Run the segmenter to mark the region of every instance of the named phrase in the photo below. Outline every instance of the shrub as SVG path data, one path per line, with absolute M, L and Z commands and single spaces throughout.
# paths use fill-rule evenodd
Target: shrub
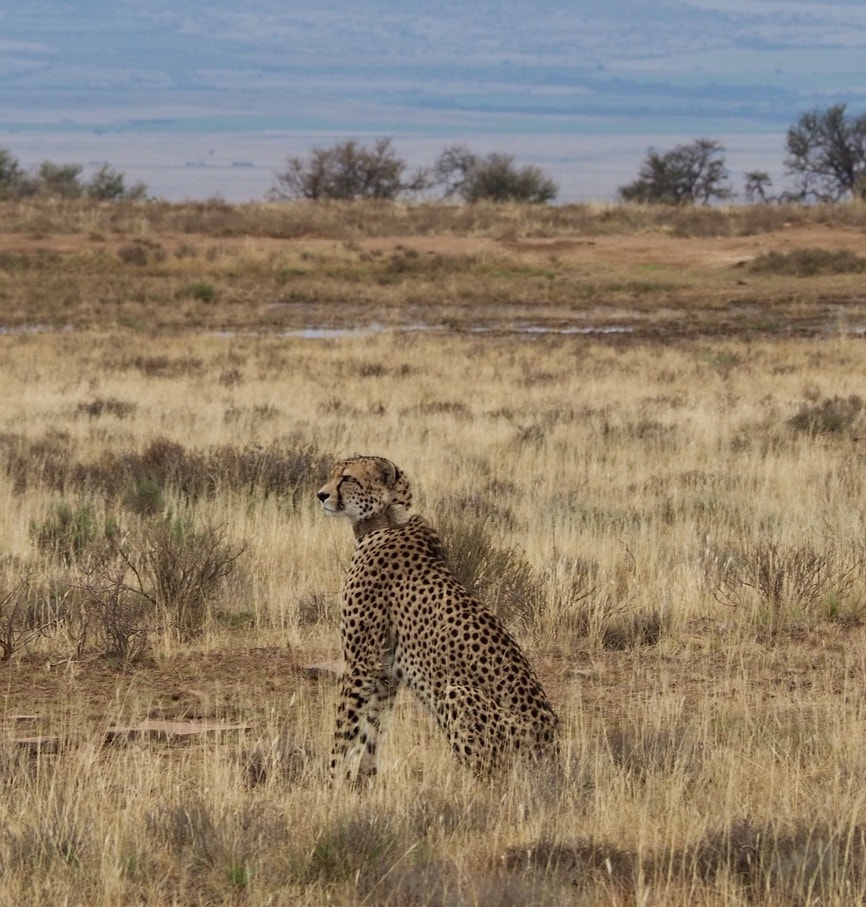
M 102 164 L 96 171 L 89 182 L 84 187 L 86 194 L 92 198 L 101 201 L 128 199 L 142 199 L 146 194 L 146 186 L 139 182 L 130 187 L 125 185 L 125 175 L 107 164 Z
M 140 567 L 137 573 L 141 593 L 151 601 L 163 617 L 166 625 L 172 627 L 182 640 L 189 640 L 200 633 L 209 618 L 211 605 L 224 580 L 232 571 L 243 550 L 230 545 L 220 530 L 212 526 L 196 529 L 187 521 L 169 516 L 146 526 L 143 541 L 144 550 L 138 559 Z M 130 558 L 127 562 L 131 565 L 135 562 Z
M 163 511 L 165 504 L 164 489 L 156 479 L 148 477 L 144 477 L 136 480 L 122 495 L 122 504 L 128 510 L 140 516 L 148 516 L 157 514 Z
M 862 550 L 842 551 L 832 547 L 821 550 L 810 545 L 784 545 L 775 541 L 759 541 L 729 554 L 720 562 L 711 563 L 715 573 L 714 594 L 717 600 L 728 606 L 749 609 L 755 619 L 771 633 L 787 630 L 818 619 L 861 619 L 863 610 L 862 589 L 864 558 Z
M 441 534 L 445 557 L 457 578 L 471 594 L 479 598 L 506 623 L 520 622 L 531 626 L 539 617 L 544 609 L 542 586 L 532 567 L 517 548 L 499 546 L 494 542 L 485 520 L 474 518 L 455 520 L 446 517 L 440 520 Z
M 351 814 L 335 817 L 320 833 L 308 857 L 303 876 L 305 881 L 310 882 L 319 880 L 327 883 L 352 879 L 360 891 L 374 891 L 377 883 L 387 875 L 405 851 L 405 845 L 397 834 L 389 817 L 380 813 L 357 811 Z
M 176 495 L 188 503 L 227 491 L 254 497 L 276 497 L 294 505 L 312 493 L 318 480 L 327 470 L 330 461 L 313 444 L 291 437 L 265 447 L 251 444 L 241 447 L 226 445 L 205 452 L 187 449 L 182 445 L 165 438 L 155 438 L 141 452 L 106 449 L 98 460 L 88 463 L 76 462 L 68 437 L 51 435 L 35 440 L 16 435 L 0 436 L 0 450 L 4 455 L 6 472 L 18 494 L 34 484 L 62 493 L 75 490 L 88 495 L 105 498 L 108 503 L 118 502 L 131 511 L 141 514 L 159 512 L 166 495 Z M 108 411 L 100 404 L 83 404 L 82 412 Z M 270 410 L 261 409 L 261 418 L 270 417 Z M 71 520 L 72 516 L 61 514 L 57 519 Z
M 644 611 L 630 612 L 626 606 L 603 595 L 592 595 L 585 593 L 574 610 L 566 612 L 565 627 L 573 636 L 583 638 L 593 645 L 609 651 L 625 651 L 646 646 L 655 646 L 659 641 L 666 623 L 658 611 Z
M 165 249 L 157 242 L 139 239 L 120 247 L 117 254 L 122 263 L 139 266 L 144 266 L 152 262 L 158 263 L 164 261 L 167 256 Z
M 75 506 L 64 501 L 51 503 L 48 514 L 42 522 L 31 526 L 37 545 L 43 550 L 52 554 L 67 563 L 71 563 L 90 553 L 98 553 L 116 532 L 116 524 L 110 519 L 100 522 L 91 503 L 86 503 Z
M 46 161 L 41 164 L 38 172 L 37 183 L 39 191 L 49 195 L 65 198 L 77 198 L 82 194 L 83 188 L 80 182 L 80 176 L 83 169 L 81 165 L 75 164 L 57 164 L 50 161 Z
M 26 182 L 26 175 L 20 166 L 19 162 L 6 148 L 0 148 L 0 200 L 12 199 L 21 196 Z
M 183 295 L 187 295 L 196 300 L 204 302 L 212 302 L 216 296 L 216 291 L 212 284 L 205 281 L 195 281 L 185 287 L 183 291 Z
M 98 397 L 90 401 L 77 404 L 76 411 L 93 419 L 99 418 L 105 415 L 112 415 L 119 419 L 126 418 L 134 414 L 137 409 L 137 404 L 110 397 L 106 398 Z
M 58 622 L 61 616 L 54 608 L 43 609 L 36 604 L 30 590 L 22 583 L 9 590 L 0 593 L 0 659 L 7 662 L 16 652 L 41 636 L 46 635 Z
M 863 421 L 864 411 L 864 402 L 859 396 L 853 395 L 846 398 L 834 397 L 812 405 L 804 404 L 796 414 L 787 420 L 787 424 L 796 431 L 811 435 L 841 435 L 857 431 Z
M 823 275 L 866 272 L 866 260 L 848 250 L 827 250 L 819 248 L 800 248 L 787 253 L 772 251 L 756 257 L 749 265 L 749 270 L 759 274 L 773 274 L 802 277 L 809 277 Z
M 132 568 L 126 557 L 119 553 L 109 562 L 102 562 L 91 566 L 85 573 L 79 586 L 82 602 L 74 632 L 79 656 L 92 640 L 102 654 L 130 662 L 144 652 L 154 612 L 153 602 L 140 586 L 141 578 Z
M 207 867 L 212 867 L 226 857 L 225 843 L 221 830 L 207 806 L 197 798 L 186 804 L 170 805 L 160 805 L 146 815 L 146 829 L 148 838 L 200 870 Z
M 98 557 L 79 558 L 73 608 L 67 607 L 64 612 L 66 631 L 75 644 L 78 655 L 94 647 L 102 654 L 130 661 L 144 653 L 151 632 L 162 629 L 186 642 L 198 635 L 212 616 L 212 608 L 225 580 L 233 571 L 243 549 L 230 544 L 220 529 L 209 525 L 199 528 L 189 520 L 169 515 L 137 522 L 120 535 L 117 531 L 100 550 Z M 17 639 L 10 626 L 9 639 Z M 31 620 L 26 626 L 36 628 Z M 0 624 L 4 613 L 0 607 Z M 0 645 L 3 631 L 0 625 Z
M 503 202 L 508 201 L 534 203 L 546 203 L 553 200 L 558 193 L 558 186 L 537 167 L 527 166 L 517 169 L 512 155 L 493 153 L 481 158 L 464 146 L 452 146 L 444 150 L 434 165 L 434 181 L 443 188 L 445 197 L 457 196 L 470 203 L 484 201 Z
M 861 903 L 866 892 L 866 827 L 845 822 L 838 827 L 831 827 L 823 823 L 800 823 L 790 828 L 780 827 L 747 819 L 737 819 L 724 828 L 709 832 L 694 846 L 655 859 L 656 871 L 662 877 L 698 878 L 709 880 L 724 874 L 752 895 L 760 892 L 773 903 L 801 904 L 812 903 Z

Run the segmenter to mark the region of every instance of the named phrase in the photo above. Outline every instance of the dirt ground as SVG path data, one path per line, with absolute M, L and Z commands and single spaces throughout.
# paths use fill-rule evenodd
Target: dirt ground
M 797 225 L 777 231 L 746 236 L 682 238 L 658 229 L 637 234 L 544 239 L 499 240 L 488 237 L 448 235 L 361 238 L 351 242 L 362 250 L 387 252 L 402 248 L 425 253 L 448 255 L 509 254 L 528 260 L 549 261 L 552 256 L 563 262 L 586 265 L 631 262 L 647 265 L 656 264 L 688 268 L 701 267 L 726 267 L 748 261 L 769 251 L 786 252 L 799 248 L 823 248 L 831 250 L 846 250 L 866 256 L 866 237 L 861 230 L 834 225 Z M 0 253 L 72 255 L 101 250 L 113 251 L 130 242 L 130 237 L 120 234 L 38 234 L 0 233 Z M 221 248 L 242 250 L 249 247 L 251 241 L 244 237 L 214 237 L 165 233 L 151 239 L 167 247 L 183 243 L 195 247 L 210 248 L 217 242 Z M 281 249 L 294 244 L 313 250 L 334 248 L 335 240 L 308 238 L 292 240 L 257 237 L 254 242 L 257 249 L 268 251 Z
M 222 730 L 257 738 L 266 733 L 274 715 L 284 715 L 293 696 L 309 702 L 334 692 L 339 667 L 338 650 L 300 652 L 284 647 L 248 647 L 239 642 L 215 650 L 198 651 L 193 648 L 167 656 L 150 657 L 124 667 L 100 657 L 75 659 L 25 655 L 0 664 L 2 739 L 13 746 L 50 754 L 62 747 L 103 740 L 107 744 L 121 738 L 147 738 L 155 745 L 178 746 L 203 741 Z M 554 705 L 561 710 L 578 700 L 581 711 L 606 726 L 617 726 L 663 690 L 682 700 L 684 714 L 705 709 L 709 701 L 746 697 L 754 699 L 756 708 L 770 708 L 795 692 L 806 699 L 844 696 L 846 691 L 866 688 L 866 663 L 854 668 L 844 654 L 863 649 L 866 627 L 831 624 L 738 649 L 747 656 L 733 669 L 726 653 L 726 628 L 709 621 L 698 621 L 676 637 L 658 645 L 623 651 L 555 649 L 532 653 L 533 661 Z M 70 728 L 70 716 L 74 711 L 76 726 Z M 414 702 L 403 707 L 421 709 Z

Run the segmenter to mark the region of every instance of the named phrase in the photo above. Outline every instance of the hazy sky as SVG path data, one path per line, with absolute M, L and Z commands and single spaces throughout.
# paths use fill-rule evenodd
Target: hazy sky
M 45 159 L 94 165 L 105 160 L 166 197 L 261 198 L 288 156 L 346 137 L 393 136 L 399 152 L 416 165 L 430 164 L 445 145 L 462 141 L 479 151 L 512 152 L 519 162 L 538 163 L 562 185 L 561 200 L 612 197 L 617 186 L 632 179 L 649 145 L 663 149 L 702 135 L 722 140 L 735 184 L 741 171 L 760 166 L 782 179 L 785 132 L 802 111 L 841 102 L 856 114 L 866 109 L 866 2 L 862 0 L 606 0 L 601 4 L 567 4 L 541 0 L 405 2 L 323 0 L 314 8 L 284 0 L 209 0 L 208 4 L 149 0 L 130 6 L 107 0 L 0 0 L 0 142 L 29 167 Z

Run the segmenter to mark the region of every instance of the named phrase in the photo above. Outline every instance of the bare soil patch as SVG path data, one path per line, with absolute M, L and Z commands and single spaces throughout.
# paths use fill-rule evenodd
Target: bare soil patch
M 169 657 L 149 658 L 125 667 L 99 656 L 78 660 L 23 656 L 0 665 L 3 700 L 2 726 L 5 739 L 26 749 L 46 752 L 99 740 L 105 743 L 135 739 L 155 746 L 176 745 L 228 733 L 261 735 L 274 715 L 283 713 L 293 696 L 309 700 L 334 694 L 337 674 L 332 670 L 312 671 L 306 667 L 322 657 L 321 651 L 296 652 L 283 647 L 247 647 L 231 645 L 211 652 L 183 651 Z M 866 662 L 854 667 L 845 654 L 866 645 L 866 628 L 859 625 L 829 624 L 740 648 L 738 678 L 731 678 L 726 627 L 711 621 L 698 621 L 680 634 L 674 647 L 668 645 L 611 652 L 580 648 L 567 651 L 556 648 L 536 653 L 533 659 L 555 706 L 565 711 L 567 701 L 579 700 L 581 709 L 613 733 L 662 691 L 674 691 L 683 702 L 682 720 L 688 721 L 691 712 L 716 698 L 721 702 L 747 698 L 771 712 L 792 696 L 800 710 L 838 698 L 841 706 L 854 690 L 866 690 Z M 404 705 L 416 713 L 414 720 L 426 721 L 419 706 L 407 701 Z M 77 715 L 77 727 L 69 727 L 70 709 Z M 314 754 L 325 765 L 327 753 Z M 339 665 L 335 657 L 327 665 Z

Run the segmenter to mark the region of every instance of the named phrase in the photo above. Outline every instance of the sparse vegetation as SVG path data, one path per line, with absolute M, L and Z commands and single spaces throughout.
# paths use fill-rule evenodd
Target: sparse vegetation
M 307 159 L 296 157 L 289 158 L 286 171 L 277 175 L 277 182 L 270 193 L 273 199 L 305 199 L 311 201 L 340 200 L 344 201 L 363 200 L 393 201 L 406 194 L 424 190 L 427 180 L 423 170 L 407 177 L 405 173 L 408 165 L 396 153 L 389 138 L 381 138 L 368 147 L 353 140 L 348 140 L 327 148 L 315 147 Z
M 835 397 L 816 403 L 804 403 L 798 411 L 788 419 L 788 426 L 799 432 L 804 432 L 810 435 L 831 435 L 848 436 L 856 440 L 862 431 L 866 430 L 866 405 L 859 395 L 851 395 L 846 398 Z
M 316 329 L 354 330 L 374 322 L 384 327 L 494 328 L 504 325 L 552 329 L 617 329 L 638 336 L 724 336 L 735 330 L 756 334 L 818 330 L 818 325 L 856 319 L 862 304 L 857 238 L 866 226 L 866 208 L 853 204 L 825 208 L 764 205 L 721 210 L 706 206 L 547 206 L 479 203 L 471 206 L 401 205 L 374 202 L 227 206 L 221 204 L 172 206 L 126 202 L 106 205 L 75 199 L 56 204 L 4 203 L 0 231 L 0 325 L 9 330 L 80 328 L 133 331 L 211 329 L 227 332 L 266 332 Z M 140 354 L 133 345 L 119 345 L 116 356 L 127 368 L 170 379 L 197 368 L 194 355 Z M 807 263 L 837 276 L 830 294 L 804 294 L 798 274 Z M 826 222 L 849 234 L 838 249 L 826 248 Z M 637 253 L 648 234 L 656 238 L 654 260 L 645 262 Z M 222 372 L 226 381 L 243 381 L 243 370 L 229 364 Z M 676 237 L 697 239 L 684 258 Z M 824 255 L 795 255 L 797 249 L 824 249 Z M 767 244 L 750 242 L 752 236 L 773 237 Z M 755 313 L 751 320 L 740 317 L 745 308 Z
M 4 202 L 0 240 L 0 640 L 0 821 L 0 882 L 10 904 L 116 903 L 497 904 L 847 905 L 864 901 L 863 706 L 866 587 L 862 276 L 866 222 L 861 205 L 716 208 L 312 205 L 100 205 L 83 199 Z M 498 609 L 533 661 L 564 723 L 558 774 L 522 773 L 482 786 L 464 775 L 411 697 L 401 697 L 381 754 L 389 782 L 348 796 L 327 787 L 341 577 L 352 551 L 347 532 L 322 515 L 313 496 L 334 456 L 383 452 L 410 474 L 418 510 L 435 524 L 461 578 Z M 214 289 L 209 302 L 190 291 L 199 281 Z M 802 261 L 819 261 L 804 280 Z
M 494 152 L 482 158 L 464 146 L 451 146 L 441 153 L 430 172 L 422 168 L 407 176 L 408 163 L 398 156 L 389 138 L 381 138 L 368 147 L 353 140 L 340 142 L 331 147 L 315 147 L 307 158 L 292 157 L 269 194 L 272 199 L 303 199 L 315 202 L 369 200 L 390 201 L 413 196 L 435 187 L 440 188 L 446 199 L 457 197 L 468 203 L 489 202 L 547 203 L 556 197 L 559 188 L 535 166 L 516 167 L 512 155 Z
M 802 277 L 812 277 L 818 275 L 855 273 L 866 273 L 866 258 L 859 256 L 848 250 L 830 250 L 818 248 L 803 248 L 784 253 L 773 251 L 758 256 L 749 266 L 754 273 L 788 275 Z
M 32 172 L 26 172 L 8 149 L 0 148 L 0 201 L 38 197 L 60 200 L 78 199 L 84 197 L 98 201 L 139 200 L 144 198 L 147 190 L 143 183 L 137 183 L 130 187 L 126 185 L 124 174 L 105 163 L 99 166 L 89 181 L 82 181 L 83 166 L 79 164 L 45 161 Z
M 791 195 L 799 200 L 828 202 L 852 197 L 866 199 L 866 113 L 856 116 L 848 116 L 845 104 L 836 104 L 824 109 L 805 112 L 787 134 L 788 157 L 786 163 L 790 174 L 796 178 L 796 187 Z
M 723 201 L 732 195 L 725 163 L 724 150 L 720 143 L 714 140 L 703 138 L 686 145 L 680 145 L 665 153 L 650 150 L 642 166 L 637 180 L 618 189 L 623 201 L 655 204 L 679 205 L 686 204 L 709 204 L 712 200 Z
M 485 201 L 501 203 L 508 202 L 543 204 L 556 199 L 559 187 L 536 166 L 516 167 L 513 156 L 495 152 L 481 158 L 464 146 L 451 146 L 442 152 L 433 167 L 434 182 L 442 188 L 446 198 L 457 197 L 470 204 Z

